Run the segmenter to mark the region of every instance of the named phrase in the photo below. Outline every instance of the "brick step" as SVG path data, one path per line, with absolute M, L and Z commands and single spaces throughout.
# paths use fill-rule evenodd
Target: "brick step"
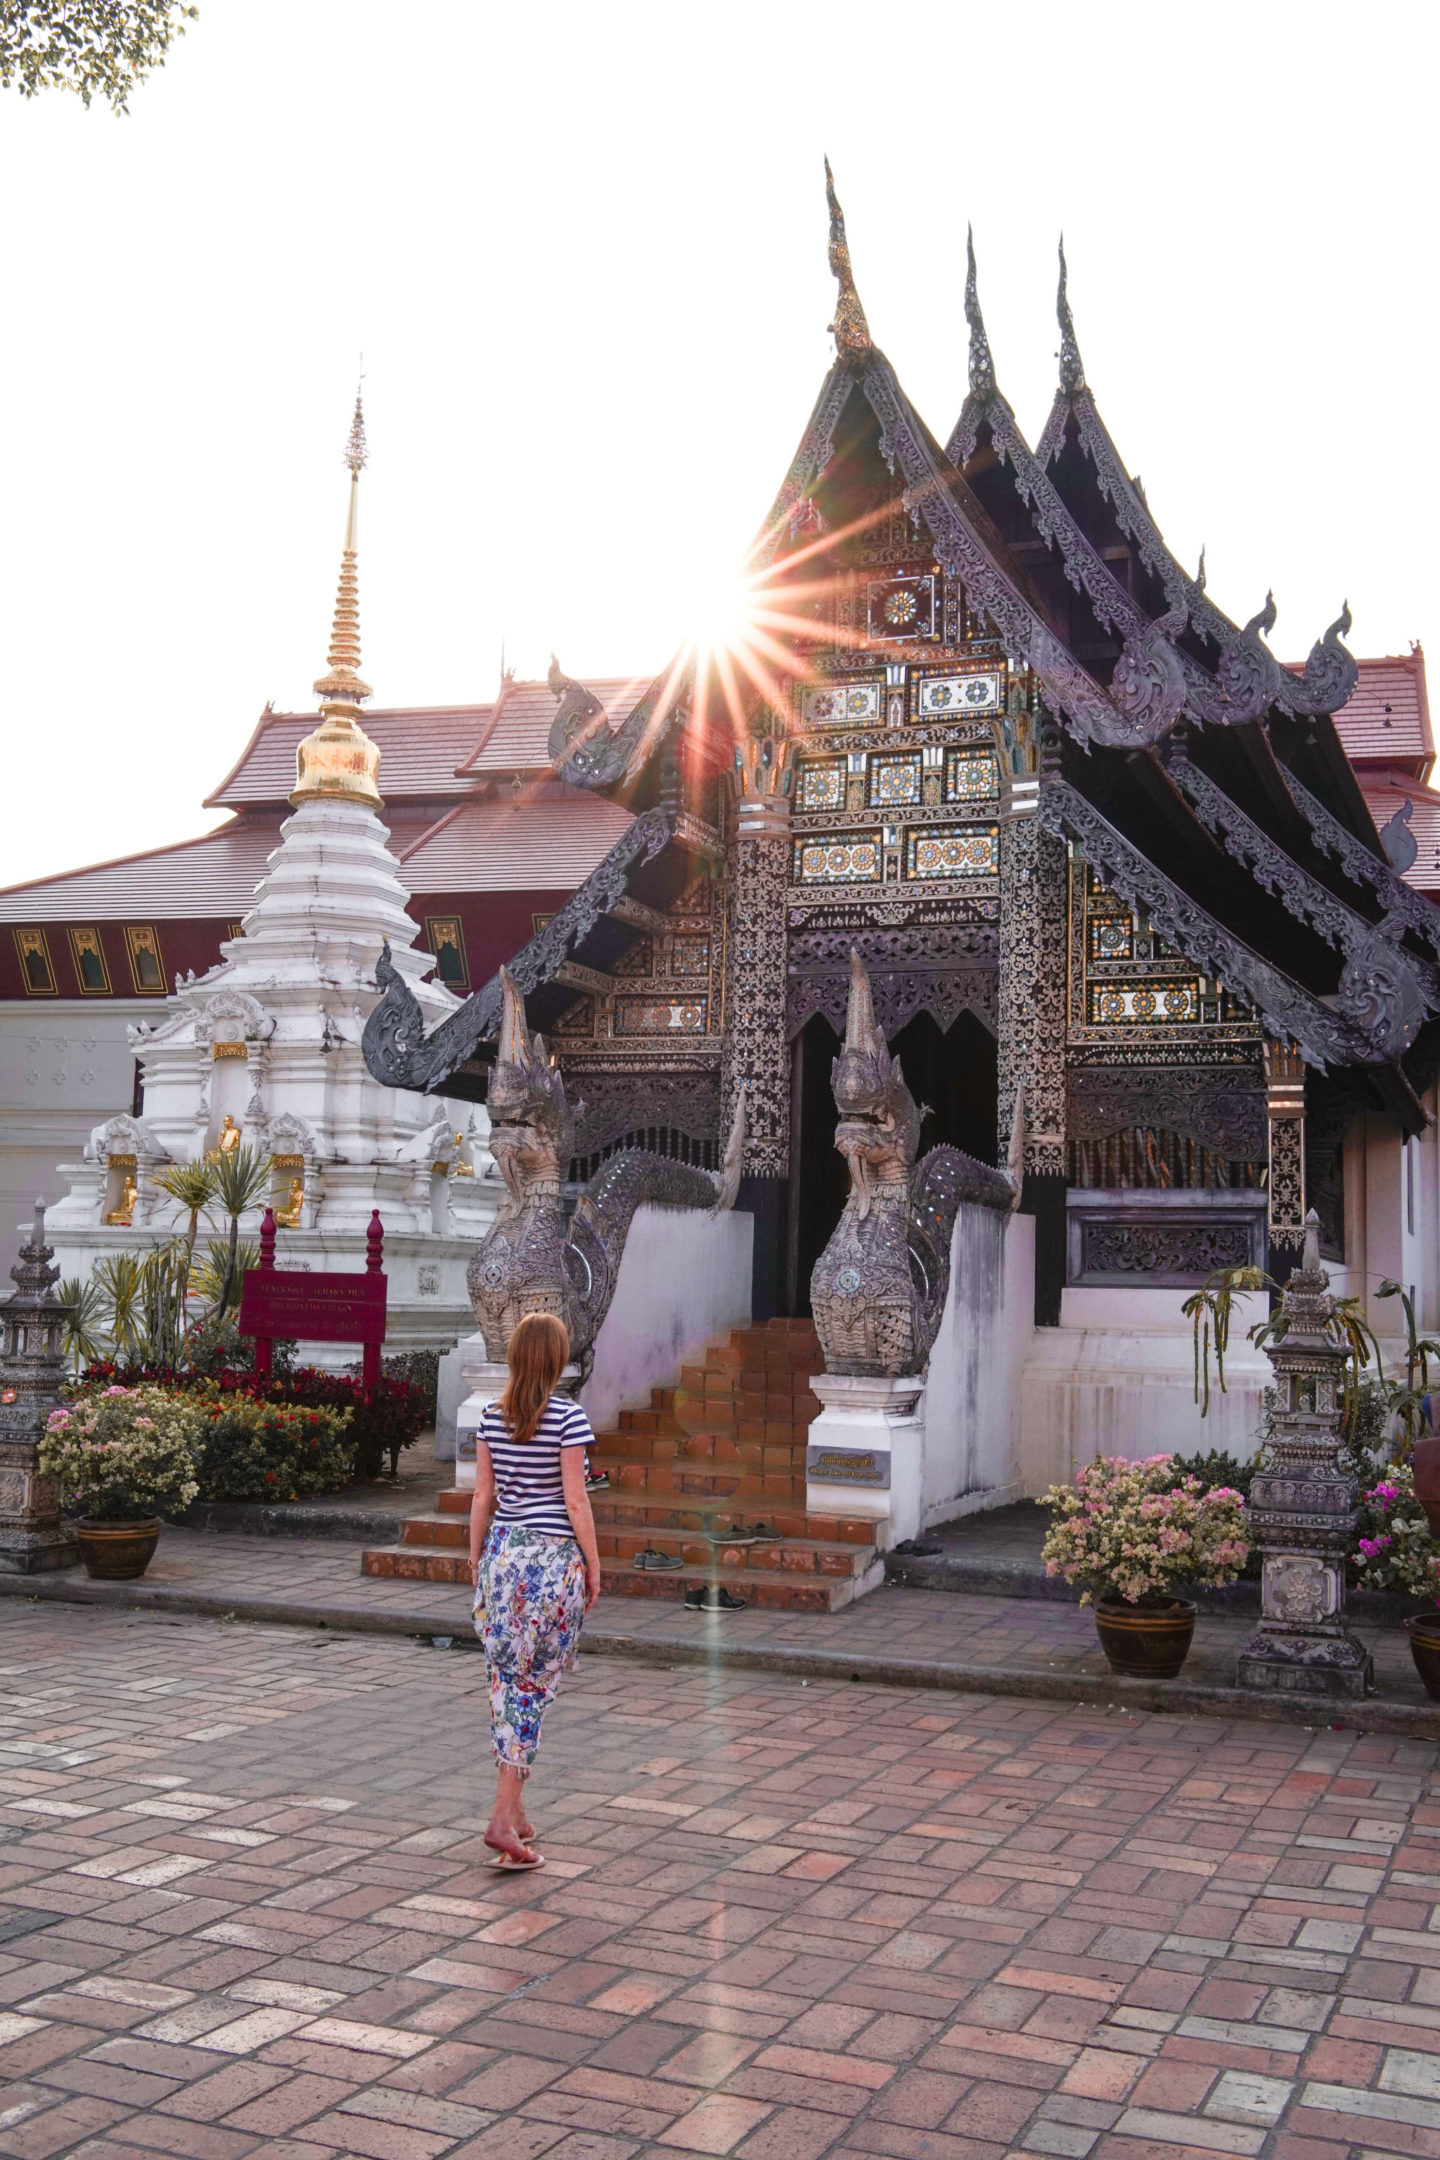
M 796 1473 L 770 1472 L 754 1473 L 714 1466 L 708 1468 L 678 1460 L 666 1464 L 626 1463 L 610 1466 L 610 1491 L 621 1494 L 684 1495 L 699 1499 L 729 1500 L 740 1506 L 762 1508 L 765 1502 L 775 1508 L 789 1501 L 803 1506 L 806 1483 L 803 1468 Z
M 737 1517 L 746 1523 L 761 1522 L 787 1539 L 800 1538 L 862 1546 L 873 1542 L 873 1521 L 805 1513 L 801 1509 L 752 1507 L 738 1509 L 726 1502 L 702 1501 L 687 1505 L 683 1499 L 648 1494 L 642 1487 L 632 1493 L 611 1491 L 594 1494 L 591 1504 L 597 1527 L 643 1531 L 705 1532 L 718 1522 L 724 1528 L 732 1527 Z
M 604 1567 L 628 1565 L 641 1550 L 650 1549 L 681 1558 L 688 1569 L 708 1574 L 712 1567 L 731 1572 L 842 1577 L 861 1574 L 874 1560 L 872 1547 L 817 1540 L 789 1539 L 754 1546 L 718 1544 L 712 1547 L 708 1541 L 686 1531 L 597 1526 L 597 1545 Z
M 711 1582 L 720 1584 L 755 1608 L 813 1612 L 835 1611 L 849 1604 L 867 1585 L 860 1574 L 826 1576 L 709 1566 L 658 1573 L 627 1567 L 620 1563 L 602 1562 L 604 1590 L 617 1595 L 680 1601 L 688 1588 Z

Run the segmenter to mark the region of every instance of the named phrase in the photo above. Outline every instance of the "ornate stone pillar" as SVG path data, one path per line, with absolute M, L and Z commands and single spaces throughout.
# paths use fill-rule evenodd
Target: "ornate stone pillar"
M 721 1074 L 720 1134 L 728 1133 L 741 1081 L 747 1085 L 745 1172 L 748 1176 L 783 1180 L 789 1169 L 789 1053 L 785 1028 L 787 937 L 784 902 L 791 869 L 790 804 L 785 796 L 744 794 L 737 803 L 736 836 L 729 852 L 725 976 L 724 1047 Z
M 36 1454 L 50 1414 L 59 1404 L 59 1388 L 64 1376 L 63 1330 L 65 1313 L 52 1291 L 61 1271 L 48 1265 L 54 1250 L 44 1242 L 44 1209 L 37 1203 L 30 1239 L 10 1273 L 18 1290 L 0 1305 L 0 1572 L 28 1574 L 75 1565 L 79 1557 L 74 1529 L 61 1522 L 54 1487 L 39 1475 Z
M 1295 1043 L 1266 1040 L 1264 1047 L 1268 1127 L 1268 1235 L 1270 1272 L 1279 1274 L 1279 1263 L 1299 1252 L 1305 1240 L 1306 1216 L 1305 1167 L 1305 1067 Z
M 1065 1195 L 1067 1183 L 1065 1066 L 1068 911 L 1068 855 L 1065 840 L 1042 829 L 1037 816 L 1042 784 L 1032 721 L 1006 722 L 1001 741 L 998 1148 L 1003 1163 L 1013 1120 L 1017 1091 L 1023 1087 L 1026 1132 L 1022 1208 L 1036 1217 L 1036 1324 L 1058 1326 L 1065 1265 Z
M 747 1132 L 739 1206 L 753 1215 L 755 1227 L 752 1312 L 761 1323 L 784 1309 L 790 1126 L 790 1053 L 786 1035 L 787 935 L 785 897 L 791 870 L 790 804 L 784 795 L 745 788 L 737 802 L 735 835 L 728 850 L 720 1134 L 729 1133 L 740 1084 L 745 1083 Z M 766 773 L 773 786 L 779 773 Z
M 1237 1659 L 1237 1681 L 1242 1687 L 1334 1699 L 1360 1699 L 1369 1691 L 1374 1665 L 1369 1653 L 1344 1625 L 1345 1569 L 1355 1521 L 1355 1486 L 1341 1469 L 1344 1353 L 1333 1325 L 1336 1303 L 1319 1260 L 1319 1218 L 1312 1210 L 1305 1218 L 1303 1260 L 1290 1276 L 1280 1304 L 1286 1332 L 1265 1350 L 1274 1370 L 1274 1405 L 1250 1499 L 1252 1529 L 1263 1555 L 1262 1616 L 1255 1634 Z

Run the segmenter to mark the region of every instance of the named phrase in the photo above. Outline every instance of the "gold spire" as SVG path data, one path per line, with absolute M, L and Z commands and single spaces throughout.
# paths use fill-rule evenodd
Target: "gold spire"
M 829 265 L 839 287 L 834 319 L 829 327 L 835 337 L 838 357 L 850 369 L 864 368 L 873 348 L 865 315 L 853 279 L 843 214 L 836 195 L 828 156 L 825 160 L 826 192 L 830 216 Z
M 313 684 L 320 702 L 321 724 L 297 748 L 297 785 L 289 800 L 294 806 L 320 797 L 356 800 L 375 810 L 383 807 L 377 784 L 379 750 L 361 728 L 360 702 L 371 695 L 370 686 L 359 677 L 360 645 L 356 541 L 357 537 L 359 475 L 367 460 L 361 396 L 358 392 L 344 459 L 351 476 L 345 540 L 329 648 L 327 673 Z

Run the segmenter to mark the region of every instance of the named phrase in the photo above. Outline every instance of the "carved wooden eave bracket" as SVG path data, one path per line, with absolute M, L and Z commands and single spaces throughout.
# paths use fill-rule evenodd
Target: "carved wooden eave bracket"
M 377 965 L 376 980 L 382 994 L 366 1024 L 361 1043 L 368 1071 L 384 1085 L 421 1093 L 448 1092 L 465 1099 L 483 1099 L 486 1046 L 499 1035 L 505 997 L 498 973 L 427 1036 L 417 1000 L 390 960 L 388 943 Z M 693 853 L 719 853 L 720 835 L 687 815 L 656 807 L 637 818 L 572 897 L 508 964 L 508 972 L 522 997 L 558 979 L 563 969 L 576 966 L 589 975 L 576 951 L 598 922 L 627 897 L 630 879 L 674 843 Z
M 1131 906 L 1143 907 L 1157 932 L 1195 965 L 1250 1005 L 1269 1035 L 1296 1041 L 1306 1062 L 1318 1068 L 1391 1065 L 1414 1037 L 1426 1009 L 1408 967 L 1394 962 L 1394 949 L 1377 929 L 1364 949 L 1343 971 L 1336 1010 L 1295 982 L 1222 925 L 1151 862 L 1069 783 L 1050 779 L 1042 786 L 1038 812 L 1043 829 L 1077 842 L 1107 885 Z M 1391 1044 L 1409 1028 L 1399 1049 Z
M 1348 1011 L 1342 977 L 1341 1008 L 1386 1060 L 1396 1059 L 1410 1048 L 1426 1016 L 1440 1011 L 1440 978 L 1432 965 L 1406 952 L 1398 941 L 1399 924 L 1388 916 L 1379 924 L 1368 922 L 1298 864 L 1204 773 L 1179 752 L 1166 759 L 1167 771 L 1188 799 L 1200 823 L 1220 841 L 1232 858 L 1248 870 L 1261 888 L 1279 898 L 1286 911 L 1320 935 L 1345 957 L 1345 974 L 1352 984 L 1352 1007 Z M 1358 1003 L 1362 978 L 1365 985 L 1362 1002 Z
M 1350 831 L 1282 764 L 1280 769 L 1286 789 L 1309 826 L 1320 851 L 1337 859 L 1346 875 L 1355 883 L 1369 885 L 1387 910 L 1387 918 L 1420 936 L 1440 957 L 1440 906 L 1407 884 L 1397 871 Z
M 558 704 L 548 736 L 547 753 L 557 777 L 572 786 L 593 791 L 615 787 L 636 775 L 683 721 L 691 685 L 689 671 L 677 664 L 655 680 L 624 719 L 612 728 L 602 703 L 586 686 L 564 674 L 553 654 L 546 681 Z

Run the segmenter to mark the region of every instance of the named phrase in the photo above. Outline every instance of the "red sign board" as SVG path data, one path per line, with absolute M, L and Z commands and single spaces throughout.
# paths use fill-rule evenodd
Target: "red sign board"
M 244 1336 L 356 1343 L 385 1339 L 387 1277 L 382 1273 L 311 1272 L 256 1268 L 245 1272 L 238 1330 Z

